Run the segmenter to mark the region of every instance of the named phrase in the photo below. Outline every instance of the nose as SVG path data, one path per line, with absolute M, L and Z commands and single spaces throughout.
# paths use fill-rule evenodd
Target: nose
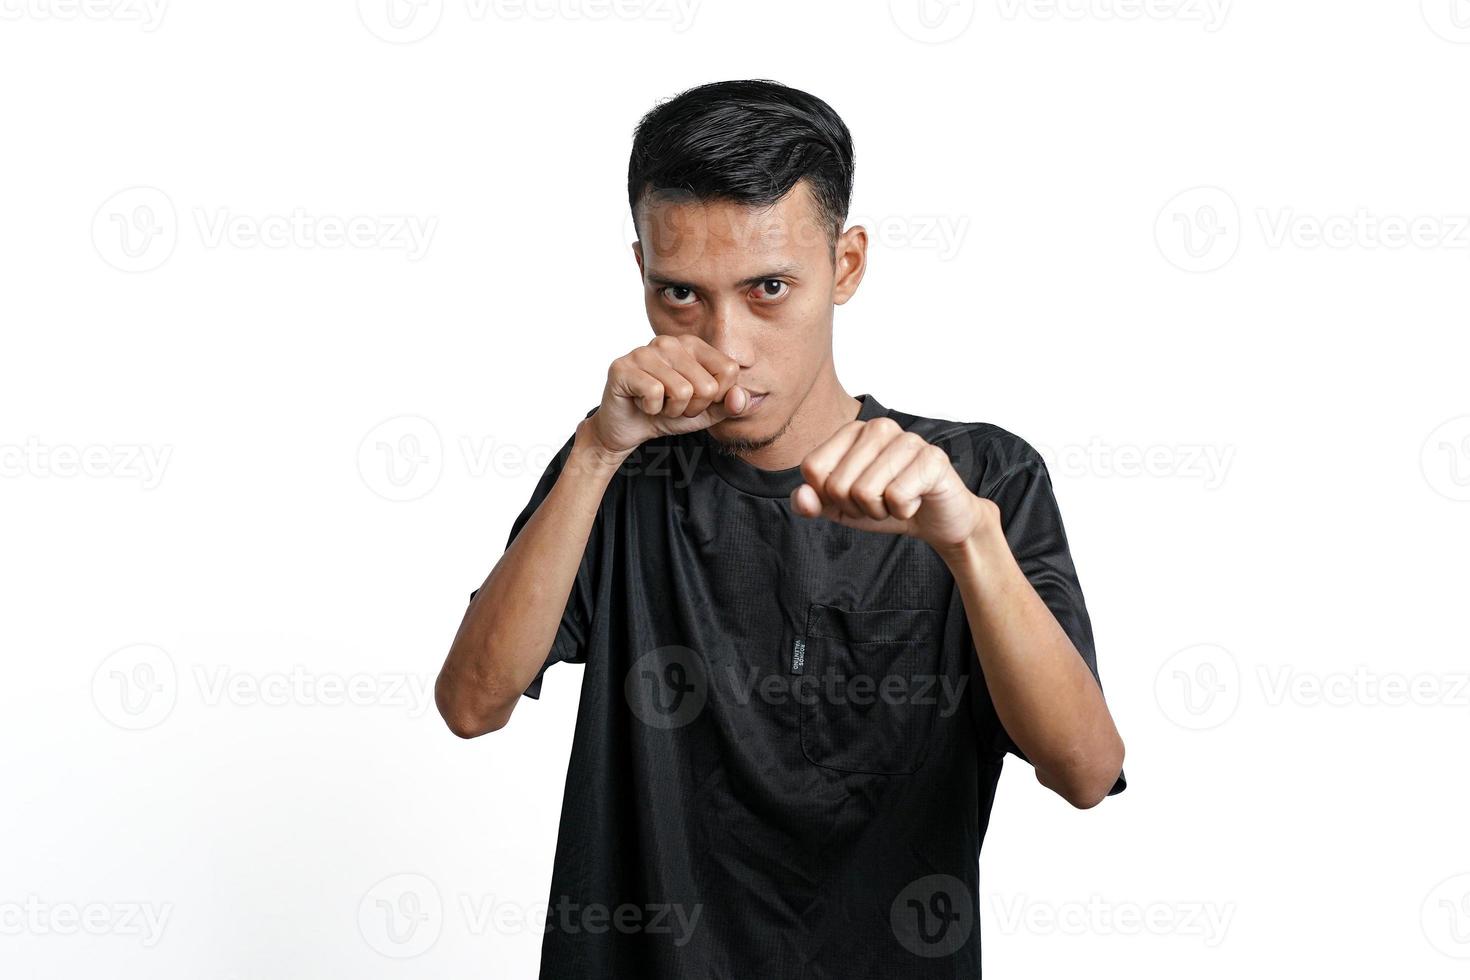
M 744 369 L 752 366 L 754 353 L 750 330 L 742 326 L 738 315 L 724 306 L 719 306 L 712 313 L 702 332 L 702 338 L 710 345 L 735 361 Z

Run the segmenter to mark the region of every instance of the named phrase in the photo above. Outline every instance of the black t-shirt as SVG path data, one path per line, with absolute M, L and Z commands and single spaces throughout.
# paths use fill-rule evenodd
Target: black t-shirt
M 802 481 L 798 468 L 770 472 L 717 452 L 706 431 L 651 440 L 628 457 L 606 491 L 546 666 L 559 661 L 586 663 L 552 878 L 541 964 L 542 978 L 708 978 L 712 980 L 970 978 L 980 976 L 978 859 L 1004 754 L 1021 755 L 1000 724 L 988 697 L 956 583 L 931 546 L 914 538 L 860 531 L 794 514 L 787 497 Z M 967 487 L 997 503 L 1015 559 L 1096 675 L 1092 630 L 1044 463 L 1024 440 L 994 425 L 936 420 L 890 410 L 864 394 L 858 419 L 886 416 L 947 450 Z M 511 542 L 549 492 L 573 446 L 568 439 L 510 531 Z M 540 697 L 540 674 L 525 694 Z

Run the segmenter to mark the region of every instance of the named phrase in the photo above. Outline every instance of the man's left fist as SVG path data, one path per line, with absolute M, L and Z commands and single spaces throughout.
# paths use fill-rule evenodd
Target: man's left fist
M 998 521 L 998 507 L 968 490 L 943 449 L 904 429 L 895 421 L 887 417 L 847 423 L 802 460 L 801 469 L 805 483 L 791 493 L 792 508 L 803 517 L 823 517 L 857 529 L 914 536 L 941 551 L 961 546 L 990 521 Z

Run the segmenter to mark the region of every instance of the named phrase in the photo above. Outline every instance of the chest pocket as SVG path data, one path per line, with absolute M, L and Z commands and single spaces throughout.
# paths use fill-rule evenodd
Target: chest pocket
M 944 617 L 940 610 L 913 608 L 851 610 L 813 602 L 809 608 L 804 635 L 796 638 L 791 651 L 790 672 L 798 677 L 801 746 L 806 759 L 816 765 L 848 773 L 909 774 L 920 768 L 928 752 L 930 734 L 937 711 Z

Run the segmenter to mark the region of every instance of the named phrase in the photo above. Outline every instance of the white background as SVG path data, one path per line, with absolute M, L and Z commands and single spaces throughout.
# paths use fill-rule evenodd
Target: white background
M 1001 423 L 1047 453 L 1095 625 L 1103 683 L 1128 747 L 1128 792 L 1075 812 L 1013 760 L 1003 777 L 981 866 L 985 967 L 991 977 L 1361 974 L 1462 977 L 1470 957 L 1465 556 L 1470 546 L 1470 390 L 1466 390 L 1470 7 L 1464 0 L 1232 3 L 1212 0 L 941 0 L 889 3 L 429 1 L 392 23 L 385 4 L 0 0 L 0 168 L 1 465 L 5 678 L 0 687 L 0 972 L 12 977 L 255 978 L 534 977 L 557 826 L 581 668 L 558 666 L 504 732 L 466 743 L 449 735 L 432 708 L 431 685 L 467 600 L 496 559 L 547 458 L 598 399 L 607 362 L 647 340 L 623 183 L 632 127 L 656 101 L 705 80 L 765 76 L 815 92 L 844 116 L 858 148 L 853 220 L 874 237 L 867 280 L 836 320 L 836 363 L 846 388 L 915 414 Z

